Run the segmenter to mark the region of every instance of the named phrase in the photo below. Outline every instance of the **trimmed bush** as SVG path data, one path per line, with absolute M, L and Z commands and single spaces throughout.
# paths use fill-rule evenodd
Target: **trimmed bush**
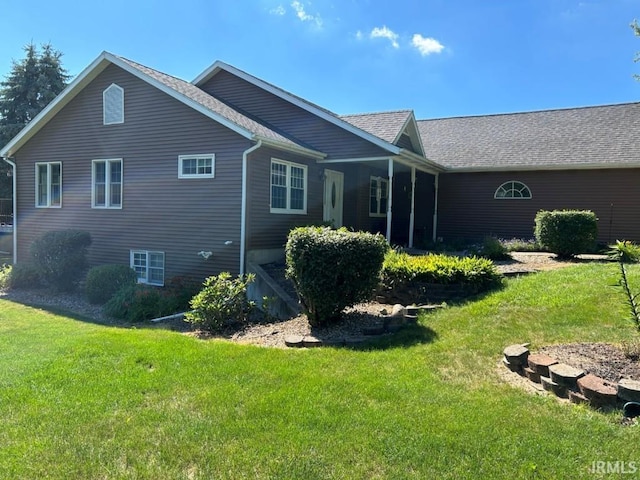
M 159 288 L 140 284 L 126 285 L 118 291 L 104 304 L 104 312 L 108 315 L 123 320 L 136 323 L 164 316 L 162 309 L 162 296 Z
M 424 295 L 429 296 L 429 285 L 458 285 L 466 294 L 475 294 L 501 286 L 502 278 L 492 261 L 484 258 L 451 256 L 440 254 L 433 254 L 418 256 L 412 256 L 404 252 L 390 251 L 385 257 L 382 272 L 382 293 L 394 297 L 404 297 L 403 292 L 409 290 L 420 296 Z M 412 301 L 422 300 L 417 298 Z
M 482 245 L 472 249 L 475 255 L 492 260 L 506 260 L 511 258 L 506 246 L 502 242 L 499 238 L 488 236 L 484 238 Z
M 299 227 L 290 232 L 286 246 L 287 277 L 292 280 L 303 309 L 307 316 L 310 324 L 314 326 L 322 325 L 338 318 L 343 309 L 370 298 L 379 284 L 380 274 L 385 252 L 390 248 L 382 235 L 359 232 L 350 232 L 343 228 L 336 230 L 318 227 Z
M 45 285 L 56 291 L 64 292 L 73 291 L 81 279 L 83 274 L 87 267 L 86 253 L 88 248 L 91 244 L 91 237 L 88 232 L 72 230 L 49 231 L 33 241 L 30 250 L 32 260 L 40 278 Z
M 9 267 L 8 273 L 7 284 L 6 286 L 13 289 L 31 289 L 41 287 L 40 277 L 38 271 L 34 265 L 27 263 L 19 263 Z
M 95 304 L 104 304 L 110 299 L 121 289 L 125 286 L 131 286 L 136 284 L 137 278 L 135 271 L 126 265 L 108 264 L 110 265 L 103 265 L 91 268 L 87 274 L 85 282 L 85 294 L 89 302 Z
M 190 303 L 192 310 L 185 315 L 185 320 L 199 327 L 209 331 L 217 331 L 228 325 L 245 320 L 253 305 L 247 300 L 247 287 L 254 279 L 254 275 L 250 274 L 244 277 L 233 278 L 229 272 L 223 272 L 218 275 L 209 277 L 205 280 L 202 290 L 194 296 Z
M 535 237 L 538 244 L 561 258 L 570 258 L 578 254 L 593 251 L 596 245 L 597 233 L 597 218 L 592 211 L 564 210 L 545 211 L 540 210 L 535 217 Z

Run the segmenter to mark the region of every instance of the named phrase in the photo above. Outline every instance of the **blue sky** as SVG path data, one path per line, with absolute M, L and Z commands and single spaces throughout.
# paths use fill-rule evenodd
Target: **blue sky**
M 63 64 L 75 76 L 105 50 L 190 81 L 216 60 L 222 60 L 340 114 L 413 108 L 418 119 L 547 109 L 640 101 L 640 83 L 632 77 L 640 68 L 633 60 L 640 47 L 640 38 L 634 36 L 629 24 L 640 15 L 640 0 L 186 0 L 173 1 L 113 0 L 109 2 L 32 0 L 3 2 L 3 38 L 0 44 L 0 77 L 9 73 L 12 59 L 22 59 L 24 44 L 49 42 L 64 54 Z

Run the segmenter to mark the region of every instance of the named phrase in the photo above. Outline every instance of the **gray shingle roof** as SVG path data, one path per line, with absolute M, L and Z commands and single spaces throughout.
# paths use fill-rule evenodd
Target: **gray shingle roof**
M 390 143 L 394 143 L 398 137 L 412 112 L 411 110 L 401 110 L 396 111 L 346 115 L 342 115 L 338 117 L 354 126 Z
M 197 103 L 214 113 L 222 117 L 245 130 L 261 137 L 288 144 L 304 147 L 275 131 L 267 126 L 262 124 L 231 107 L 192 84 L 176 77 L 163 73 L 130 60 L 122 57 L 118 57 L 119 59 L 148 76 Z
M 483 116 L 449 118 L 418 121 L 418 127 L 427 157 L 447 168 L 476 170 L 521 169 L 640 166 L 640 103 L 626 104 Z

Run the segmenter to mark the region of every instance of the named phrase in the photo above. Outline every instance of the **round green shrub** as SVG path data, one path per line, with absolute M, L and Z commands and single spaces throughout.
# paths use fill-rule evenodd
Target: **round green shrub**
M 350 232 L 343 228 L 336 230 L 319 227 L 299 227 L 290 232 L 286 246 L 287 277 L 292 280 L 301 304 L 310 324 L 314 326 L 324 325 L 338 318 L 343 309 L 356 303 L 370 299 L 380 281 L 380 273 L 385 253 L 390 248 L 382 235 L 359 232 Z
M 115 293 L 110 300 L 107 301 L 103 307 L 106 314 L 115 318 L 125 320 L 131 322 L 140 322 L 164 316 L 161 309 L 162 301 L 162 296 L 159 288 L 140 284 L 136 284 L 125 286 Z
M 34 265 L 27 263 L 18 263 L 10 267 L 8 274 L 7 282 L 6 286 L 13 289 L 29 289 L 41 287 L 40 277 L 37 269 Z
M 135 271 L 126 265 L 109 264 L 91 268 L 87 274 L 85 282 L 85 294 L 89 302 L 95 304 L 103 304 L 113 297 L 113 295 L 125 286 L 131 286 L 136 284 L 137 277 Z
M 541 210 L 535 216 L 535 238 L 539 245 L 561 258 L 570 258 L 578 254 L 592 252 L 596 246 L 597 234 L 597 218 L 594 212 L 590 211 L 570 210 L 561 210 L 547 211 Z

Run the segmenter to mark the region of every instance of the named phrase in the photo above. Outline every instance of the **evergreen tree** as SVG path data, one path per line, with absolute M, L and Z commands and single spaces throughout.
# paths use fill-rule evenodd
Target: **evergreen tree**
M 62 53 L 56 50 L 49 44 L 42 45 L 40 52 L 34 44 L 30 43 L 24 47 L 25 58 L 18 62 L 13 61 L 11 71 L 0 84 L 0 147 L 5 145 L 41 111 L 64 89 L 69 78 L 61 63 Z M 6 162 L 0 161 L 0 198 L 11 198 L 12 192 L 12 184 L 10 176 L 10 167 Z

